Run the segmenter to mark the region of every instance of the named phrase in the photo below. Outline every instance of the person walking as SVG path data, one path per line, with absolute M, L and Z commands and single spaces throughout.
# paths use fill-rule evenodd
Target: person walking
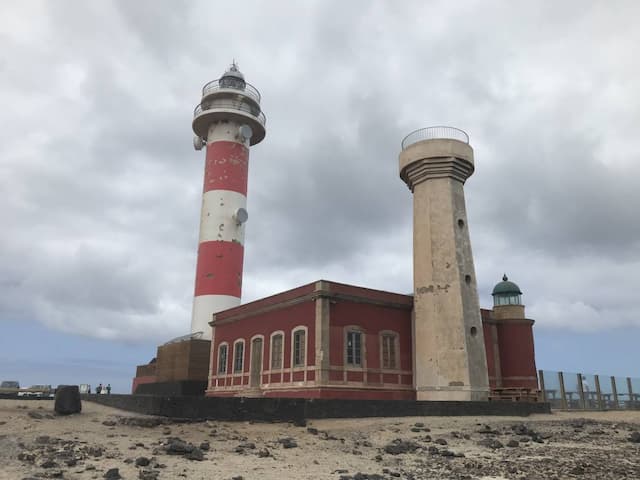
M 102 387 L 103 389 L 101 382 L 96 388 L 96 394 L 100 395 L 102 391 Z
M 111 387 L 110 384 L 107 384 L 106 389 L 107 395 L 110 395 L 111 391 Z

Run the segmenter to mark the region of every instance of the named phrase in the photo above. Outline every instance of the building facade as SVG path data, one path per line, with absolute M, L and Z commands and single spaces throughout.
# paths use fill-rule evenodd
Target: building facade
M 533 321 L 525 318 L 520 289 L 506 278 L 494 288 L 494 309 L 480 310 L 463 186 L 474 171 L 474 153 L 466 133 L 456 128 L 439 126 L 418 129 L 405 137 L 399 157 L 399 175 L 413 194 L 413 295 L 403 295 L 321 280 L 241 306 L 248 169 L 250 147 L 263 141 L 267 131 L 259 90 L 249 84 L 234 63 L 220 78 L 205 85 L 192 122 L 195 150 L 206 148 L 206 158 L 191 333 L 158 347 L 156 361 L 139 366 L 132 390 L 160 394 L 197 392 L 212 396 L 267 396 L 325 398 L 420 400 L 484 400 L 515 392 L 534 392 L 537 388 L 532 328 Z
M 310 284 L 215 314 L 212 323 L 212 341 L 207 396 L 252 396 L 408 400 L 416 400 L 412 328 L 415 297 L 320 280 Z M 533 320 L 524 319 L 524 306 L 513 304 L 519 308 L 518 313 L 497 309 L 481 311 L 489 381 L 495 397 L 509 389 L 530 395 L 537 390 L 536 371 L 532 330 Z

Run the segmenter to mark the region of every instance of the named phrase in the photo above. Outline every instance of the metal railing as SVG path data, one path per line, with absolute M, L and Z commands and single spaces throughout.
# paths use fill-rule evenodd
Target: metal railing
M 401 145 L 403 150 L 409 146 L 423 140 L 442 139 L 451 139 L 460 141 L 469 144 L 469 138 L 466 132 L 454 127 L 444 126 L 433 126 L 416 130 L 412 132 L 403 139 Z
M 266 117 L 263 112 L 256 108 L 252 108 L 248 105 L 242 102 L 228 101 L 215 101 L 215 103 L 205 108 L 203 108 L 202 104 L 197 105 L 194 111 L 194 118 L 201 114 L 210 110 L 225 109 L 239 110 L 248 113 L 257 118 L 259 123 L 264 126 L 266 125 Z
M 543 400 L 550 403 L 552 408 L 567 410 L 598 410 L 621 409 L 640 409 L 640 379 L 636 378 L 554 371 L 546 371 L 540 370 L 538 373 L 540 389 Z
M 200 331 L 192 333 L 191 333 L 174 338 L 164 343 L 163 346 L 175 343 L 177 343 L 194 339 L 202 339 L 204 335 L 204 332 Z M 143 365 L 146 367 L 149 365 Z
M 237 90 L 243 93 L 254 100 L 260 104 L 261 96 L 259 92 L 255 87 L 248 83 L 245 83 L 245 87 L 241 89 L 230 87 L 220 87 L 220 79 L 216 79 L 204 85 L 202 92 L 202 96 L 204 97 L 218 90 L 224 89 L 227 90 Z

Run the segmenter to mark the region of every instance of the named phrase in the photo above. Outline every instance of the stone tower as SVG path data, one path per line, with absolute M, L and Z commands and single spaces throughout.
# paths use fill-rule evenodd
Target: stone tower
M 474 171 L 473 152 L 465 132 L 451 127 L 430 127 L 415 131 L 404 139 L 399 157 L 400 176 L 413 193 L 414 302 L 413 323 L 414 380 L 418 400 L 487 400 L 489 389 L 486 358 L 476 280 L 467 220 L 463 184 Z

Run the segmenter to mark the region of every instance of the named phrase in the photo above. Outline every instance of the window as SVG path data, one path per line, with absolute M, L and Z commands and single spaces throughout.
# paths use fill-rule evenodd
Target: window
M 298 330 L 293 333 L 293 367 L 305 366 L 305 339 L 306 335 L 304 330 Z
M 396 334 L 382 334 L 382 368 L 389 369 L 393 369 L 397 368 L 396 361 Z
M 240 341 L 235 344 L 234 363 L 234 373 L 241 373 L 243 370 L 244 345 L 244 341 Z
M 218 365 L 218 374 L 222 374 L 226 373 L 227 369 L 228 344 L 223 344 L 219 346 Z
M 271 369 L 282 369 L 283 344 L 283 334 L 277 334 L 272 337 L 271 342 Z
M 361 355 L 361 332 L 355 331 L 348 331 L 347 334 L 346 346 L 347 348 L 347 364 L 351 365 L 362 366 Z

